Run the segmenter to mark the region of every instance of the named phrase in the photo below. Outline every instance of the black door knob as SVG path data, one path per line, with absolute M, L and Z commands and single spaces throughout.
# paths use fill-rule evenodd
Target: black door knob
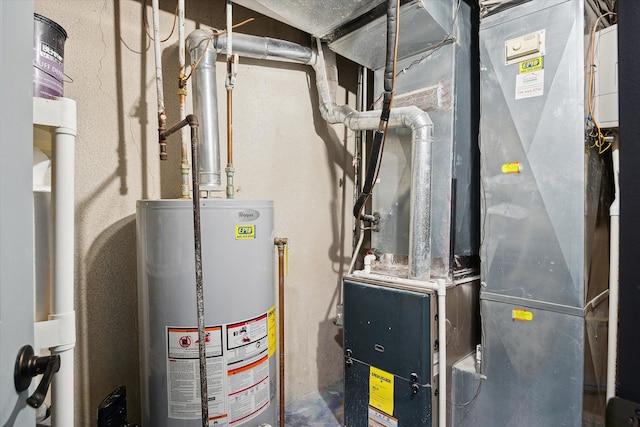
M 34 408 L 40 407 L 44 401 L 53 376 L 60 368 L 60 356 L 56 355 L 39 357 L 34 355 L 34 349 L 29 345 L 25 345 L 20 350 L 16 360 L 14 375 L 14 382 L 16 391 L 20 392 L 26 390 L 31 383 L 32 378 L 38 375 L 43 374 L 42 378 L 34 393 L 27 399 L 27 403 Z

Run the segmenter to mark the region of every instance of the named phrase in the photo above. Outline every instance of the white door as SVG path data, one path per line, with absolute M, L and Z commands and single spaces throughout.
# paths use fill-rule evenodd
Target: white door
M 21 347 L 27 344 L 33 345 L 34 337 L 33 219 L 32 172 L 32 104 L 33 13 L 34 9 L 33 0 L 0 0 L 0 427 L 33 427 L 35 423 L 35 411 L 25 404 L 29 390 L 17 394 L 14 385 L 14 368 L 16 358 Z

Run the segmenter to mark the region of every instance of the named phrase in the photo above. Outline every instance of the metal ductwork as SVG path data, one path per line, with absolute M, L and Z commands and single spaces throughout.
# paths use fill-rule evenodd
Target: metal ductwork
M 409 128 L 412 133 L 412 171 L 410 228 L 409 277 L 417 279 L 428 280 L 430 269 L 430 218 L 431 148 L 433 141 L 433 125 L 427 113 L 416 107 L 393 108 L 389 120 L 389 128 Z M 337 70 L 334 53 L 319 45 L 319 56 L 310 48 L 286 41 L 234 33 L 234 51 L 244 57 L 311 64 L 316 72 L 316 82 L 320 100 L 320 110 L 324 119 L 333 124 L 341 123 L 353 131 L 378 129 L 380 110 L 359 112 L 346 105 L 338 106 L 334 103 L 337 80 Z M 194 75 L 194 110 L 196 115 L 205 118 L 202 122 L 202 140 L 200 148 L 202 161 L 200 169 L 202 184 L 220 187 L 220 161 L 218 127 L 217 94 L 215 84 L 215 63 L 217 54 L 226 48 L 226 35 L 217 36 L 210 30 L 196 30 L 187 37 L 187 46 L 194 64 L 202 56 Z
M 373 70 L 383 67 L 385 63 L 386 19 L 386 0 L 307 0 L 295 1 L 273 0 L 236 0 L 233 2 L 304 31 L 326 42 L 333 51 L 355 62 Z M 418 0 L 401 0 L 400 17 L 404 29 L 399 36 L 398 61 L 432 48 L 446 38 L 451 26 L 452 16 L 451 3 L 446 1 Z
M 221 189 L 220 153 L 218 127 L 218 112 L 216 78 L 216 64 L 217 54 L 225 50 L 227 46 L 227 35 L 216 36 L 211 30 L 204 30 L 200 29 L 192 32 L 187 39 L 187 48 L 190 54 L 192 67 L 201 58 L 194 72 L 193 88 L 194 98 L 194 114 L 201 119 L 202 137 L 200 143 L 200 189 L 208 191 Z M 233 34 L 233 50 L 243 57 L 309 64 L 315 62 L 315 54 L 312 49 L 291 42 L 269 38 L 238 34 Z

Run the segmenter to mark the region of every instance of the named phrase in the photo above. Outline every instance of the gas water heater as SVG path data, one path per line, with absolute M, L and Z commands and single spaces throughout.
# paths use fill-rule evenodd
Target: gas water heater
M 273 201 L 205 200 L 200 202 L 201 210 L 202 259 L 206 333 L 206 350 L 209 408 L 209 424 L 217 427 L 276 425 L 276 333 L 273 240 Z M 140 200 L 137 205 L 138 284 L 142 406 L 143 427 L 193 427 L 201 425 L 201 411 L 199 377 L 198 329 L 197 324 L 192 200 Z

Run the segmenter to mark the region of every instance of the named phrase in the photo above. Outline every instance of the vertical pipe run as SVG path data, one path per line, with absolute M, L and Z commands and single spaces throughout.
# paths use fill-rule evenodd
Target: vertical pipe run
M 615 190 L 615 199 L 610 208 L 610 261 L 609 290 L 609 321 L 607 359 L 607 376 L 606 399 L 607 402 L 616 395 L 617 360 L 619 307 L 619 248 L 620 228 L 619 224 L 620 216 L 619 161 L 619 150 L 617 138 L 612 145 L 612 155 Z
M 414 132 L 412 136 L 411 179 L 410 204 L 410 214 L 409 253 L 409 278 L 420 280 L 429 280 L 430 276 L 431 258 L 430 230 L 431 218 L 431 167 L 433 136 L 433 127 L 423 127 L 418 132 Z
M 220 161 L 220 152 L 218 128 L 218 107 L 216 73 L 216 66 L 217 52 L 213 49 L 207 49 L 208 38 L 214 34 L 205 34 L 193 32 L 187 39 L 187 47 L 189 51 L 192 68 L 200 56 L 201 60 L 193 73 L 192 84 L 193 106 L 194 114 L 201 119 L 200 127 L 201 133 L 199 140 L 199 165 L 196 171 L 199 175 L 200 190 L 209 191 L 220 190 L 221 184 Z
M 159 0 L 152 0 L 153 22 L 154 46 L 156 73 L 156 82 L 158 111 L 158 128 L 160 148 L 160 160 L 167 160 L 166 143 L 166 138 L 161 138 L 160 135 L 164 133 L 166 124 L 166 114 L 164 104 L 162 72 L 162 64 L 160 38 L 159 23 Z
M 234 199 L 234 184 L 233 179 L 235 171 L 233 164 L 233 122 L 232 117 L 233 113 L 232 92 L 233 94 L 234 74 L 234 59 L 232 55 L 227 58 L 227 82 L 226 86 L 227 102 L 227 165 L 225 169 L 227 179 L 226 192 L 227 199 Z
M 438 301 L 438 329 L 439 351 L 439 361 L 440 367 L 439 371 L 438 414 L 438 423 L 439 427 L 447 427 L 446 417 L 447 381 L 447 353 L 446 348 L 447 344 L 446 329 L 446 283 L 444 279 L 438 279 L 437 293 Z
M 54 403 L 52 410 L 52 422 L 54 427 L 72 426 L 74 422 L 74 357 L 75 335 L 74 290 L 74 176 L 75 150 L 75 130 L 63 127 L 54 130 L 52 182 L 53 240 L 52 261 L 52 275 L 53 287 L 50 320 L 60 319 L 74 329 L 70 338 L 72 342 L 51 349 L 52 353 L 60 356 L 60 369 L 52 383 L 52 399 Z M 73 112 L 75 118 L 75 108 Z
M 199 174 L 197 173 L 199 160 L 198 155 L 198 134 L 197 129 L 199 124 L 196 116 L 191 114 L 183 120 L 164 132 L 160 134 L 160 139 L 165 141 L 171 135 L 187 125 L 190 125 L 191 135 L 192 169 L 192 178 L 194 233 L 195 275 L 196 277 L 196 297 L 198 330 L 199 368 L 202 426 L 209 427 L 208 396 L 206 354 L 206 340 L 202 265 L 201 236 L 200 206 L 199 193 Z
M 235 83 L 235 75 L 236 75 L 232 38 L 233 33 L 232 10 L 232 4 L 231 0 L 226 0 L 226 21 L 227 43 L 226 47 L 227 65 L 227 75 L 225 84 L 227 96 L 227 165 L 225 169 L 227 179 L 226 192 L 227 199 L 234 199 L 234 187 L 233 178 L 235 170 L 233 164 L 233 124 L 232 117 L 233 111 L 232 98 L 232 94 Z
M 233 107 L 232 96 L 232 90 L 227 88 L 227 160 L 228 166 L 233 164 L 233 142 L 232 111 Z M 229 71 L 231 66 L 228 61 L 227 66 L 227 70 Z
M 279 272 L 278 270 L 279 284 L 278 292 L 279 298 L 279 328 L 279 385 L 279 423 L 280 427 L 285 427 L 285 364 L 284 311 L 284 258 L 285 248 L 288 243 L 288 238 L 277 238 L 273 241 L 277 247 L 278 253 L 278 258 Z
M 179 66 L 178 87 L 180 120 L 186 119 L 186 87 L 187 81 L 185 73 L 186 66 L 185 63 L 185 0 L 178 0 L 178 57 Z M 184 126 L 181 130 L 181 161 L 180 165 L 181 173 L 181 197 L 186 199 L 190 197 L 189 188 L 189 162 L 188 158 L 189 136 L 189 130 Z
M 206 358 L 206 342 L 203 286 L 200 215 L 199 186 L 199 182 L 197 170 L 198 164 L 198 138 L 197 129 L 198 123 L 196 117 L 191 115 L 192 119 L 189 124 L 191 130 L 192 172 L 193 208 L 194 226 L 194 238 L 196 281 L 196 294 L 198 325 L 199 353 L 200 381 L 201 408 L 202 416 L 202 427 L 209 427 L 208 404 L 208 392 Z

